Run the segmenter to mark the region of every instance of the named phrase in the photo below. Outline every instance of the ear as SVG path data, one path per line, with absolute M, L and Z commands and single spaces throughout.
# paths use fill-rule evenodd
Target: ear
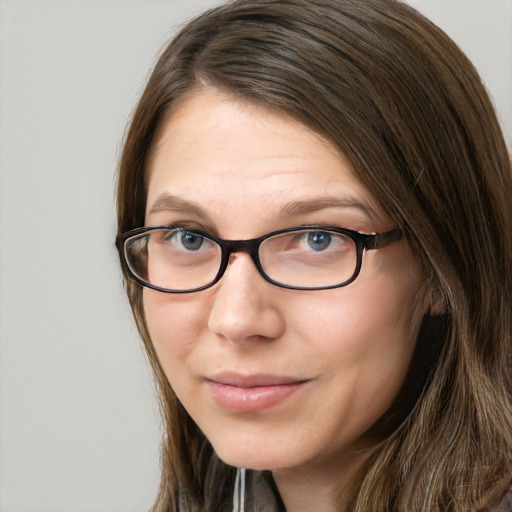
M 429 282 L 426 296 L 427 306 L 427 311 L 429 315 L 434 316 L 440 316 L 445 314 L 447 309 L 445 300 L 444 295 L 438 282 L 436 278 L 431 278 L 430 282 Z

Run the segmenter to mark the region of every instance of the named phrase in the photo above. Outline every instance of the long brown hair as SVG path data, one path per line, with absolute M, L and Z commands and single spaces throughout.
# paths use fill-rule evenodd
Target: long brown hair
M 424 269 L 437 306 L 438 327 L 433 329 L 427 317 L 412 368 L 424 368 L 413 402 L 391 427 L 377 429 L 378 444 L 347 496 L 350 510 L 361 512 L 461 511 L 486 510 L 512 482 L 512 175 L 509 155 L 490 99 L 473 65 L 444 33 L 410 7 L 394 0 L 239 0 L 205 13 L 185 26 L 162 53 L 132 117 L 120 163 L 117 200 L 119 233 L 144 225 L 147 159 L 162 121 L 188 95 L 203 87 L 213 87 L 239 100 L 254 102 L 290 116 L 326 137 L 348 156 L 360 179 L 402 229 Z M 177 400 L 159 364 L 145 324 L 140 286 L 126 279 L 128 296 L 157 380 L 166 435 L 163 442 L 161 487 L 154 510 L 222 510 L 231 492 L 234 470 L 217 459 L 212 448 Z M 425 353 L 429 354 L 427 365 L 417 363 Z

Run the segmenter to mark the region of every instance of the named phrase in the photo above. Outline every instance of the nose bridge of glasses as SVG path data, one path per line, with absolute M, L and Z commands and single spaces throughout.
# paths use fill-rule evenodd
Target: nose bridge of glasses
M 248 254 L 254 262 L 257 267 L 259 267 L 258 260 L 258 253 L 259 239 L 250 239 L 248 240 L 223 240 L 221 244 L 220 244 L 224 251 L 226 260 L 229 260 L 230 256 L 235 253 L 240 252 L 244 252 Z

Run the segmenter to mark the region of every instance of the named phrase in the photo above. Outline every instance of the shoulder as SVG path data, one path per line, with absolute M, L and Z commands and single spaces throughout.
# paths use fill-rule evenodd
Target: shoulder
M 512 489 L 509 489 L 501 498 L 499 502 L 492 508 L 491 508 L 489 512 L 512 512 Z

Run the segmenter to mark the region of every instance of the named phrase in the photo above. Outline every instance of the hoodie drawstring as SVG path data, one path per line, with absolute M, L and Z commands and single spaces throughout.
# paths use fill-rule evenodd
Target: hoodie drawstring
M 245 469 L 237 469 L 233 499 L 233 512 L 245 512 Z

